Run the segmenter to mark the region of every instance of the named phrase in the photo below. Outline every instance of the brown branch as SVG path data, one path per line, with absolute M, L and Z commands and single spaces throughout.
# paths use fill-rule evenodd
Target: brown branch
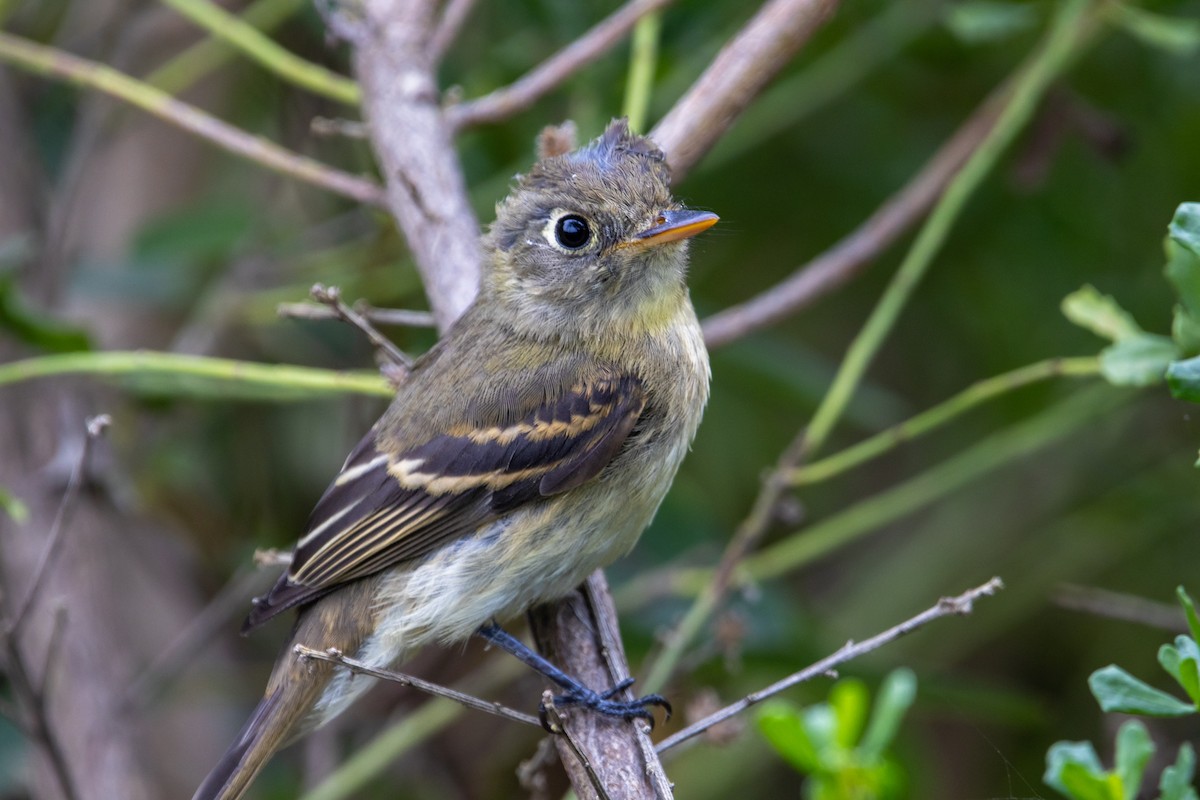
M 430 39 L 427 54 L 429 61 L 435 64 L 441 61 L 446 51 L 453 42 L 462 26 L 475 4 L 475 0 L 448 0 L 445 8 Z
M 341 299 L 340 289 L 336 287 L 328 287 L 318 283 L 311 288 L 310 293 L 315 301 L 329 308 L 336 317 L 352 325 L 365 335 L 369 342 L 378 349 L 396 366 L 400 367 L 407 373 L 413 366 L 413 359 L 380 333 L 365 317 L 349 307 Z
M 457 131 L 470 126 L 500 121 L 528 108 L 541 97 L 558 86 L 581 68 L 594 61 L 621 41 L 642 17 L 667 5 L 672 0 L 631 0 L 622 7 L 554 55 L 510 85 L 496 90 L 482 97 L 457 104 L 446 108 L 446 115 L 452 128 Z
M 376 669 L 355 659 L 347 657 L 335 648 L 318 650 L 299 643 L 293 646 L 294 655 L 303 660 L 320 660 L 346 667 L 353 673 L 364 675 L 410 687 L 431 695 L 451 700 L 471 709 L 495 715 L 508 720 L 541 728 L 541 723 L 537 718 L 507 707 L 497 702 L 483 700 L 468 694 L 403 673 L 387 670 Z
M 22 645 L 22 634 L 62 543 L 67 520 L 71 514 L 87 471 L 92 444 L 112 422 L 108 415 L 98 415 L 87 420 L 85 436 L 43 548 L 32 573 L 28 587 L 12 613 L 5 621 L 0 637 L 3 643 L 3 672 L 11 686 L 18 710 L 21 727 L 43 752 L 64 796 L 70 800 L 81 796 L 62 744 L 51 721 L 48 692 L 60 651 L 65 617 L 61 608 L 56 611 L 47 641 L 43 667 L 40 671 L 31 667 L 29 650 Z
M 730 42 L 726 44 L 704 72 L 652 131 L 650 135 L 666 154 L 676 182 L 680 181 L 716 143 L 736 119 L 834 10 L 839 0 L 769 0 Z
M 616 628 L 616 613 L 602 572 L 598 571 L 588 579 L 586 596 L 578 591 L 559 603 L 533 609 L 529 614 L 533 636 L 539 650 L 556 665 L 588 686 L 600 690 L 616 685 L 628 675 L 627 661 Z M 644 723 L 620 720 L 589 712 L 558 712 L 568 718 L 572 741 L 556 741 L 561 759 L 579 796 L 585 799 L 600 796 L 593 789 L 586 764 L 600 765 L 606 791 L 616 797 L 667 799 L 672 797 L 670 785 L 653 750 L 641 746 Z
M 439 106 L 436 79 L 426 46 L 433 31 L 433 3 L 429 0 L 394 2 L 387 0 L 365 0 L 357 9 L 363 21 L 352 30 L 355 45 L 354 62 L 364 97 L 364 106 L 374 146 L 386 180 L 387 205 L 400 225 L 426 289 L 439 329 L 444 331 L 471 303 L 478 287 L 480 258 L 479 226 L 470 205 L 462 172 L 453 146 L 451 130 Z
M 962 165 L 992 128 L 1008 87 L 1007 83 L 990 96 L 942 146 L 920 171 L 898 192 L 892 196 L 856 229 L 827 250 L 798 269 L 788 278 L 755 297 L 710 316 L 703 323 L 706 344 L 711 348 L 722 346 L 781 320 L 838 288 L 865 269 L 875 258 L 923 217 Z
M 288 150 L 261 137 L 252 135 L 188 104 L 179 101 L 164 92 L 100 63 L 88 60 L 5 33 L 0 31 L 0 58 L 21 68 L 109 94 L 196 135 L 228 151 L 271 169 L 340 194 L 365 204 L 383 205 L 384 197 L 380 187 L 373 181 L 346 173 Z
M 760 702 L 800 683 L 830 672 L 840 665 L 877 649 L 940 618 L 951 615 L 964 615 L 972 613 L 974 602 L 982 597 L 992 595 L 1004 588 L 1003 583 L 997 576 L 985 583 L 954 597 L 942 597 L 935 605 L 915 616 L 860 643 L 849 642 L 831 655 L 819 661 L 733 703 L 661 741 L 657 746 L 658 753 L 667 751 Z
M 374 307 L 360 300 L 355 302 L 352 309 L 374 324 L 408 327 L 430 328 L 435 327 L 435 320 L 431 313 L 424 311 Z M 309 320 L 332 320 L 341 318 L 335 311 L 324 305 L 312 303 L 280 303 L 276 310 L 277 315 L 285 318 Z

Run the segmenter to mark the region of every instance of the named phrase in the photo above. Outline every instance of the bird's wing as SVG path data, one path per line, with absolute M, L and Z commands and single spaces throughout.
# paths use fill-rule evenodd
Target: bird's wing
M 375 429 L 363 438 L 313 511 L 307 532 L 297 545 L 290 567 L 266 596 L 258 598 L 242 630 L 249 631 L 284 610 L 312 600 L 346 582 L 372 574 L 397 563 L 421 557 L 450 540 L 469 534 L 490 520 L 533 500 L 569 490 L 598 475 L 619 451 L 646 405 L 644 387 L 637 377 L 603 369 L 569 387 L 556 397 L 548 397 L 510 424 L 467 422 L 434 432 L 419 443 L 393 452 L 378 448 Z

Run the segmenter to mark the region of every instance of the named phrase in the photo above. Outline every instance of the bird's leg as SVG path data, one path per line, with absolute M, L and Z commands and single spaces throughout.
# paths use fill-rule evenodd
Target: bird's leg
M 628 678 L 602 693 L 594 691 L 567 674 L 493 622 L 479 628 L 476 634 L 490 644 L 498 646 L 564 689 L 564 693 L 553 698 L 555 706 L 562 707 L 578 705 L 609 716 L 627 719 L 640 718 L 649 721 L 652 727 L 655 719 L 647 707 L 654 706 L 663 707 L 669 720 L 672 710 L 670 703 L 662 695 L 652 694 L 629 701 L 619 701 L 610 699 L 633 684 L 634 678 Z M 540 705 L 539 717 L 547 730 L 553 732 L 548 722 L 545 705 Z

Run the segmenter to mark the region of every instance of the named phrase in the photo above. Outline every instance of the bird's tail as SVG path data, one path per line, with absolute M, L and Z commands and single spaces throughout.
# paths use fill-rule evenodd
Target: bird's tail
M 296 724 L 295 714 L 289 714 L 282 690 L 278 689 L 264 696 L 234 742 L 212 770 L 193 796 L 193 800 L 239 800 L 268 759 L 291 737 L 291 730 Z

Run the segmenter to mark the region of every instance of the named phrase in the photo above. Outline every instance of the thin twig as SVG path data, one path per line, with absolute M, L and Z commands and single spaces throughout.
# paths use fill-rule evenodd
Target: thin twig
M 975 600 L 995 594 L 1004 587 L 1000 578 L 994 577 L 985 583 L 954 597 L 942 597 L 936 604 L 917 615 L 862 642 L 849 642 L 831 655 L 756 692 L 752 693 L 661 741 L 656 748 L 660 754 L 700 734 L 727 719 L 770 697 L 780 693 L 800 683 L 830 672 L 840 665 L 873 651 L 940 618 L 952 615 L 966 615 L 972 613 Z
M 79 456 L 70 475 L 62 500 L 59 505 L 45 547 L 33 572 L 30 584 L 13 617 L 8 623 L 5 635 L 15 640 L 19 638 L 24 625 L 43 585 L 49 568 L 61 545 L 66 519 L 73 508 L 85 475 L 92 444 L 112 422 L 111 417 L 105 413 L 87 419 L 85 435 Z
M 441 61 L 447 50 L 456 38 L 462 26 L 475 4 L 475 0 L 449 0 L 430 38 L 427 55 L 430 62 L 436 64 Z
M 475 125 L 498 122 L 529 107 L 540 98 L 558 86 L 576 72 L 608 51 L 624 38 L 642 16 L 665 7 L 672 0 L 632 0 L 513 83 L 481 97 L 448 107 L 445 112 L 450 127 L 456 131 Z
M 888 199 L 858 227 L 825 251 L 800 267 L 786 279 L 751 299 L 713 314 L 702 322 L 706 345 L 711 349 L 727 344 L 784 319 L 838 288 L 857 275 L 919 220 L 933 204 L 950 180 L 991 129 L 1008 86 L 1007 82 L 986 99 L 908 183 Z
M 317 650 L 298 643 L 293 648 L 294 653 L 301 659 L 314 659 L 328 662 L 345 667 L 354 673 L 366 675 L 410 687 L 425 693 L 451 700 L 469 708 L 491 714 L 516 722 L 540 728 L 541 724 L 537 718 L 509 708 L 498 702 L 491 702 L 409 675 L 389 670 L 377 669 L 344 655 L 334 648 L 323 650 Z
M 314 300 L 330 308 L 337 317 L 359 329 L 373 345 L 382 351 L 390 361 L 406 370 L 411 369 L 413 360 L 392 342 L 381 334 L 367 319 L 341 301 L 340 288 L 333 286 L 328 287 L 318 283 L 311 288 L 310 293 Z
M 352 308 L 371 322 L 384 325 L 429 328 L 435 327 L 436 323 L 431 312 L 402 309 L 377 308 L 358 300 Z M 278 316 L 287 318 L 311 320 L 329 320 L 342 318 L 338 313 L 326 305 L 311 303 L 280 303 L 277 308 Z
M 664 151 L 676 182 L 680 181 L 715 144 L 736 119 L 835 9 L 838 0 L 769 0 L 722 49 L 704 72 L 652 131 L 650 136 Z
M 70 83 L 106 93 L 209 141 L 223 149 L 278 172 L 370 205 L 383 205 L 386 199 L 382 188 L 373 181 L 344 172 L 288 150 L 261 137 L 252 135 L 195 107 L 177 100 L 164 92 L 103 64 L 78 57 L 55 48 L 47 47 L 0 31 L 0 59 L 29 71 L 65 80 Z

